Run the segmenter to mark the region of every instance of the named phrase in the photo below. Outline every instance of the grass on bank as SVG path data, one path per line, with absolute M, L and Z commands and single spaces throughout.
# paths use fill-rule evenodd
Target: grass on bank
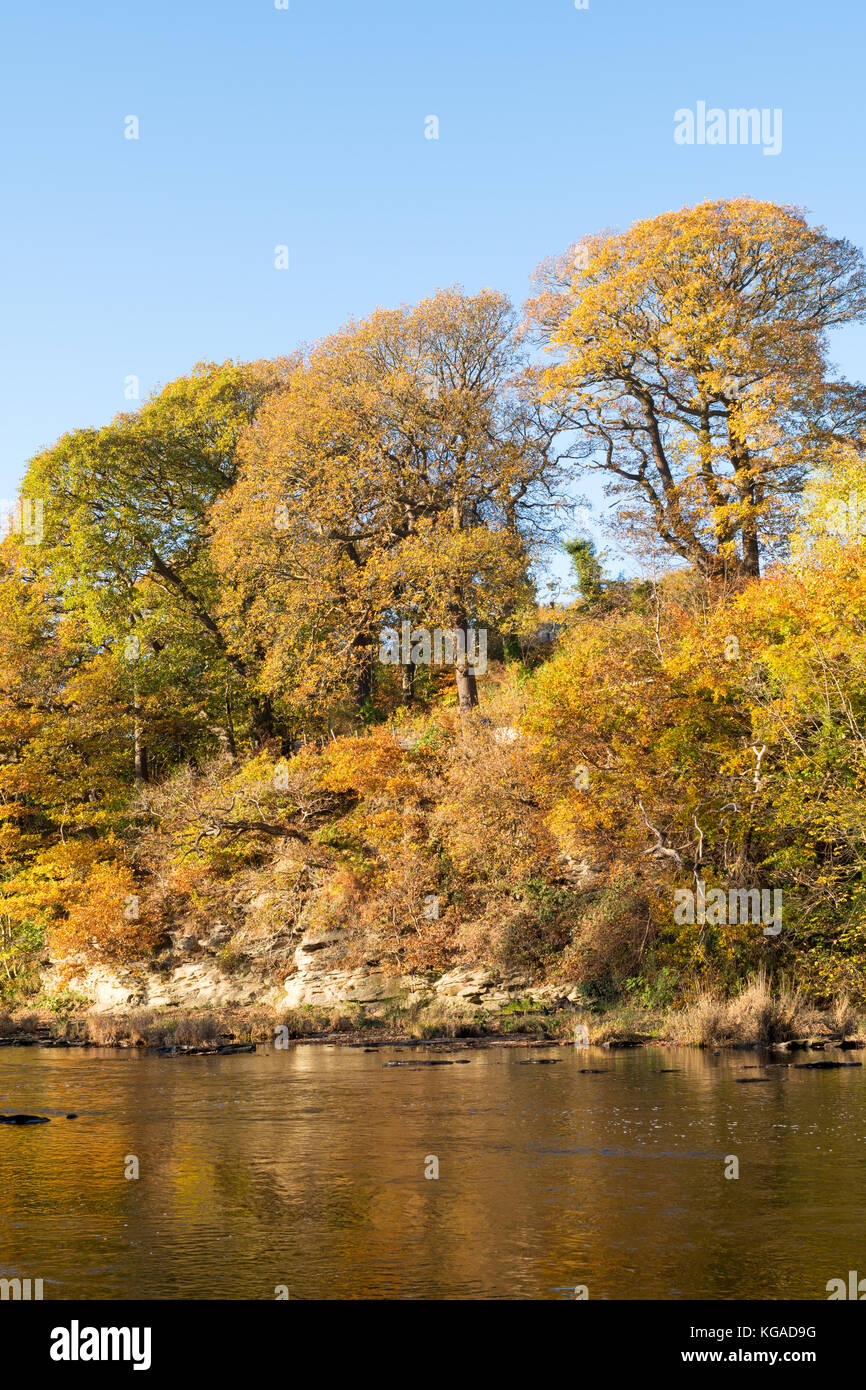
M 727 998 L 708 990 L 701 991 L 687 1007 L 669 1014 L 669 1037 L 675 1042 L 699 1046 L 730 1043 L 751 1043 L 766 1045 L 817 1035 L 852 1037 L 863 1034 L 862 1021 L 846 996 L 839 996 L 828 1009 L 818 1010 L 806 1001 L 800 991 L 782 982 L 774 990 L 765 972 L 760 971 L 736 995 Z

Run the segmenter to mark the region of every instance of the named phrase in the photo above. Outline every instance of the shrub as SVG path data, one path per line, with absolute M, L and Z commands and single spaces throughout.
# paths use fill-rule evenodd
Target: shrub
M 121 963 L 152 955 L 165 940 L 162 925 L 149 917 L 130 869 L 118 860 L 96 860 L 79 873 L 70 872 L 56 895 L 64 913 L 52 926 L 50 934 L 51 947 L 63 963 L 106 961 Z M 139 910 L 141 900 L 140 916 L 131 915 Z

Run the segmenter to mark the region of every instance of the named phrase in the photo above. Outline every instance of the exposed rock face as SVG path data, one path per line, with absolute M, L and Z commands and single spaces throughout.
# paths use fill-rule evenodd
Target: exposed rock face
M 349 968 L 346 961 L 347 934 L 343 931 L 305 932 L 293 954 L 294 971 L 281 983 L 263 961 L 248 959 L 245 969 L 223 970 L 214 949 L 227 940 L 227 929 L 220 927 L 201 940 L 186 936 L 177 941 L 169 968 L 158 969 L 148 961 L 117 971 L 105 967 L 90 969 L 71 981 L 61 981 L 52 970 L 42 980 L 48 993 L 72 986 L 91 1000 L 92 1013 L 121 1013 L 144 1007 L 190 1007 L 264 1004 L 268 1006 L 298 1008 L 306 1006 L 332 1008 L 347 1004 L 377 1006 L 453 1001 L 456 1005 L 494 1015 L 513 1002 L 525 999 L 555 1007 L 579 1006 L 577 987 L 534 986 L 518 975 L 500 976 L 485 968 L 456 968 L 434 978 L 388 973 L 374 964 Z
M 310 1006 L 333 1007 L 346 1003 L 365 1004 L 377 1004 L 404 999 L 408 1002 L 415 996 L 407 986 L 407 977 L 367 971 L 360 969 L 352 971 L 315 971 L 306 969 L 286 980 L 283 1003 L 290 1007 Z
M 96 968 L 68 981 L 59 981 L 51 971 L 43 977 L 43 986 L 49 994 L 69 987 L 91 999 L 91 1013 L 123 1013 L 144 1007 L 188 1007 L 246 1005 L 255 1003 L 272 1004 L 283 1003 L 283 992 L 279 985 L 255 975 L 225 974 L 213 959 L 206 957 L 176 967 L 168 973 L 162 973 L 145 964 L 116 972 L 107 968 Z
M 304 934 L 294 954 L 294 959 L 297 969 L 304 973 L 309 971 L 327 969 L 325 962 L 331 963 L 344 952 L 346 940 L 346 933 L 338 929 L 322 933 L 308 932 Z
M 497 980 L 493 972 L 483 968 L 454 969 L 433 980 L 415 976 L 388 975 L 383 972 L 358 969 L 353 971 L 317 969 L 318 961 L 299 948 L 298 971 L 285 982 L 286 1002 L 291 1008 L 307 1005 L 336 1006 L 345 1003 L 374 1003 L 398 1001 L 404 1004 L 447 999 L 494 1013 L 518 999 L 529 999 L 534 1002 L 564 1006 L 578 1002 L 578 991 L 549 986 L 532 986 L 519 976 L 510 976 Z
M 196 1002 L 217 1005 L 226 1005 L 230 1003 L 248 1004 L 260 1001 L 263 991 L 262 981 L 255 978 L 224 974 L 214 962 L 207 960 L 177 967 L 167 979 L 161 978 L 149 985 L 146 1002 L 150 1006 L 155 1007 Z

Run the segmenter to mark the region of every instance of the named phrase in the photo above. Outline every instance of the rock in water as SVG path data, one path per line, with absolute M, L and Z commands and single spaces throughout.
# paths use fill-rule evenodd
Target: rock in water
M 852 1067 L 860 1067 L 864 1064 L 860 1062 L 842 1062 L 826 1060 L 811 1062 L 803 1064 L 796 1064 L 796 1069 L 834 1069 Z
M 451 1060 L 439 1059 L 432 1060 L 388 1061 L 382 1065 L 387 1068 L 396 1067 L 410 1067 L 414 1068 L 421 1067 L 444 1066 L 458 1064 Z M 462 1064 L 465 1064 L 470 1059 L 466 1059 Z

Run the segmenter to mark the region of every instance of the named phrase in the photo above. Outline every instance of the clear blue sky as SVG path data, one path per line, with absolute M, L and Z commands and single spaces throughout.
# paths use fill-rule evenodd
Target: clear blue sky
M 285 11 L 269 0 L 41 0 L 7 5 L 0 28 L 2 420 L 0 497 L 11 497 L 29 455 L 70 428 L 104 422 L 125 408 L 124 379 L 139 376 L 143 394 L 202 360 L 281 354 L 383 304 L 413 301 L 448 283 L 499 287 L 522 302 L 536 262 L 583 234 L 712 197 L 748 195 L 805 205 L 813 220 L 864 245 L 866 230 L 863 3 L 858 0 L 592 0 L 584 11 L 571 0 L 292 0 Z M 702 101 L 709 106 L 783 109 L 783 148 L 776 158 L 753 146 L 678 146 L 673 139 L 674 111 Z M 850 376 L 866 377 L 866 329 L 840 335 L 835 358 Z M 274 270 L 274 247 L 289 246 L 290 270 Z M 124 139 L 124 118 L 140 120 L 139 140 Z M 439 117 L 439 140 L 424 139 L 428 115 Z

